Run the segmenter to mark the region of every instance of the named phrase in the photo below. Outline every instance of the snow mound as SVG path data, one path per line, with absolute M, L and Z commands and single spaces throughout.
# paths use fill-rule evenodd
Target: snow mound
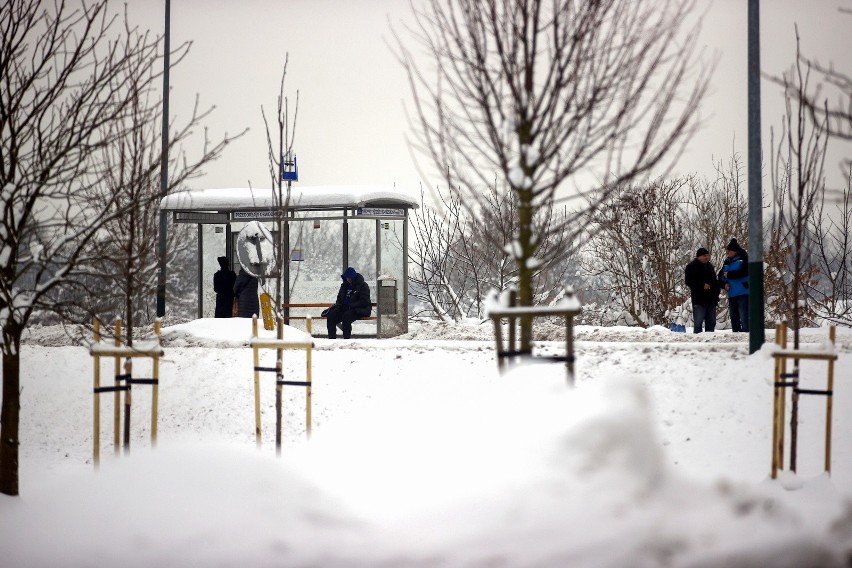
M 163 346 L 184 347 L 215 347 L 224 348 L 249 346 L 252 333 L 252 320 L 248 318 L 202 318 L 187 323 L 171 326 L 162 330 Z M 308 340 L 309 336 L 304 332 L 290 326 L 285 326 L 283 335 L 284 339 L 299 342 Z M 263 322 L 258 320 L 258 336 L 262 338 L 276 338 L 276 330 L 267 331 L 263 327 Z
M 165 440 L 156 451 L 136 450 L 121 459 L 104 456 L 99 472 L 43 473 L 39 491 L 18 498 L 0 497 L 0 546 L 5 566 L 322 566 L 327 567 L 436 566 L 754 567 L 843 566 L 852 548 L 852 507 L 825 478 L 799 481 L 795 492 L 789 479 L 748 488 L 721 481 L 708 484 L 686 481 L 669 468 L 654 426 L 653 409 L 642 379 L 627 372 L 568 387 L 560 365 L 526 364 L 503 374 L 437 376 L 421 381 L 384 382 L 356 412 L 332 416 L 315 431 L 311 442 L 287 448 L 279 460 L 269 444 L 261 449 L 222 443 L 191 445 Z M 211 334 L 214 328 L 202 322 L 198 333 Z

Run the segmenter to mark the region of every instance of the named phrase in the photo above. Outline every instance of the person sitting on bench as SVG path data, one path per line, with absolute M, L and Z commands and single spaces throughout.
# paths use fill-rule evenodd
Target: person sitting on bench
M 362 275 L 357 273 L 353 267 L 348 267 L 341 276 L 343 280 L 339 290 L 335 304 L 321 314 L 327 318 L 328 339 L 336 339 L 337 326 L 339 322 L 342 330 L 344 339 L 350 339 L 352 330 L 352 322 L 360 318 L 369 316 L 371 312 L 371 306 L 370 289 Z

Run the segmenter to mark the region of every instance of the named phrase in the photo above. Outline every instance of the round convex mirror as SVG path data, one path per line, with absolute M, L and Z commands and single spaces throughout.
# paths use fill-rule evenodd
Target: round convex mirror
M 272 275 L 275 267 L 274 256 L 274 246 L 271 232 L 262 224 L 256 221 L 251 221 L 238 233 L 236 249 L 238 260 L 243 269 L 252 276 L 259 278 L 264 278 Z

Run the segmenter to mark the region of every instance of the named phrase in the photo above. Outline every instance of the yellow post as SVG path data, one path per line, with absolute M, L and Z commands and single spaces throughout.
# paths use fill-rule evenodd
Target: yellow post
M 312 412 L 312 325 L 312 319 L 309 315 L 306 319 L 306 330 L 309 336 L 308 341 L 308 345 L 306 349 L 306 380 L 308 384 L 306 388 L 306 436 L 309 440 L 311 436 Z
M 780 408 L 780 399 L 783 395 L 783 388 L 777 386 L 781 379 L 781 367 L 783 358 L 777 357 L 774 365 L 773 400 L 772 435 L 771 479 L 775 479 L 780 465 L 778 441 L 779 435 L 779 425 L 783 424 L 783 417 L 779 416 Z M 781 323 L 776 326 L 775 333 L 775 342 L 781 349 Z
M 831 470 L 831 441 L 832 433 L 833 393 L 834 371 L 834 359 L 828 359 L 828 371 L 826 403 L 826 426 L 825 449 L 825 471 L 830 474 Z M 836 330 L 834 324 L 829 327 L 829 339 L 833 349 L 835 342 L 835 334 Z
M 100 403 L 99 394 L 97 390 L 100 386 L 100 357 L 94 354 L 93 401 L 94 414 L 93 427 L 93 463 L 96 470 L 99 466 L 100 418 Z M 100 322 L 96 317 L 93 323 L 94 345 L 96 347 L 100 341 Z
M 784 457 L 785 429 L 784 420 L 786 413 L 786 387 L 781 389 L 779 396 L 779 413 L 778 436 L 778 463 L 779 467 L 783 468 Z M 787 339 L 788 333 L 786 321 L 780 323 L 781 329 L 781 349 L 787 349 Z M 786 374 L 787 367 L 785 358 L 781 358 L 780 368 L 781 380 L 787 383 L 787 378 L 782 376 Z
M 259 348 L 253 345 L 254 379 L 255 403 L 256 440 L 257 448 L 261 448 L 261 423 L 260 400 L 260 388 L 259 371 L 256 370 L 259 365 Z M 252 337 L 258 337 L 258 324 L 257 317 L 255 314 L 252 319 Z
M 120 391 L 116 390 L 114 394 L 114 452 L 117 456 L 119 452 L 121 436 L 121 404 Z M 117 348 L 121 345 L 122 324 L 120 319 L 116 319 L 114 323 L 114 343 Z M 117 377 L 121 372 L 121 365 L 120 356 L 115 356 L 114 361 L 114 377 Z M 114 378 L 114 386 L 119 387 L 119 381 Z
M 282 422 L 283 400 L 283 385 L 279 383 L 279 378 L 283 381 L 283 349 L 276 349 L 276 399 L 275 403 L 276 415 L 276 433 L 275 437 L 276 447 L 276 455 L 280 456 L 282 443 L 282 432 L 283 426 Z M 278 317 L 277 324 L 276 337 L 279 341 L 283 339 L 283 333 L 284 329 L 283 318 Z
M 156 352 L 153 356 L 153 366 L 152 377 L 154 380 L 152 387 L 151 434 L 151 439 L 152 447 L 156 447 L 158 428 L 158 390 L 159 368 L 159 356 Z M 161 324 L 160 320 L 156 319 L 154 323 L 154 333 L 157 341 L 157 345 L 160 346 Z

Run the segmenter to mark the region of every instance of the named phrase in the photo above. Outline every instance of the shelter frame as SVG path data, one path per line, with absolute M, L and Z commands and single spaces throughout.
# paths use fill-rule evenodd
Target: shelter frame
M 284 257 L 281 296 L 281 306 L 300 301 L 333 301 L 340 283 L 339 274 L 353 263 L 351 231 L 355 226 L 363 243 L 366 232 L 374 233 L 373 248 L 367 255 L 370 266 L 355 266 L 373 285 L 373 297 L 376 304 L 376 336 L 390 337 L 407 332 L 408 294 L 408 226 L 410 209 L 418 208 L 418 201 L 395 189 L 378 186 L 331 186 L 309 187 L 293 188 L 283 221 L 283 239 Z M 236 229 L 239 224 L 254 220 L 274 224 L 276 215 L 272 190 L 251 188 L 189 190 L 173 193 L 161 200 L 161 210 L 172 213 L 173 223 L 196 224 L 198 233 L 198 318 L 210 311 L 205 292 L 210 283 L 211 258 L 226 256 L 234 268 L 236 259 L 233 253 Z M 311 222 L 316 229 L 325 224 L 340 225 L 340 265 L 332 291 L 330 282 L 315 296 L 299 288 L 298 273 L 292 266 L 304 259 L 302 250 L 293 251 L 299 243 L 293 242 L 293 233 L 301 235 Z M 210 225 L 215 225 L 215 233 L 224 233 L 214 246 L 210 241 Z M 290 318 L 290 309 L 278 306 L 284 319 Z M 212 246 L 222 250 L 204 250 Z

